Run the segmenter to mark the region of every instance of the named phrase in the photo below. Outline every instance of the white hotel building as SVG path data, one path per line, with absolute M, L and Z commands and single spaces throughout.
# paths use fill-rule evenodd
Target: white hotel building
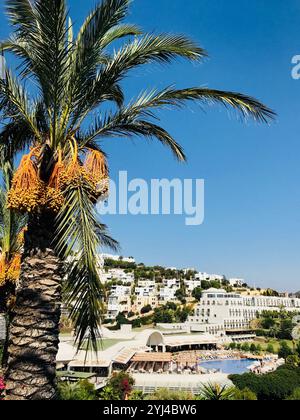
M 200 302 L 195 308 L 194 315 L 189 317 L 189 324 L 216 325 L 221 326 L 225 332 L 238 331 L 244 331 L 249 329 L 251 321 L 258 317 L 256 315 L 266 310 L 271 311 L 279 311 L 283 308 L 288 311 L 300 312 L 300 299 L 296 298 L 255 296 L 244 296 L 234 293 L 228 293 L 224 290 L 220 289 L 209 289 L 203 293 Z
M 116 286 L 112 286 L 110 295 L 108 299 L 107 312 L 107 319 L 111 319 L 114 320 L 120 312 L 130 312 L 131 306 L 130 295 L 131 291 L 131 287 L 119 285 L 114 285 Z

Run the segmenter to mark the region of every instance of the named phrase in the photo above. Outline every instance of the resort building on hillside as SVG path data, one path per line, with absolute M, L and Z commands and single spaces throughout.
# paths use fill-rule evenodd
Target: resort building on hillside
M 200 302 L 196 307 L 193 315 L 189 317 L 189 324 L 212 325 L 222 325 L 226 333 L 236 332 L 249 330 L 251 321 L 255 319 L 259 313 L 267 310 L 274 311 L 279 311 L 283 308 L 288 311 L 300 311 L 300 299 L 294 298 L 255 296 L 245 296 L 235 293 L 228 293 L 224 290 L 220 289 L 209 289 L 203 293 Z
M 141 288 L 146 287 L 152 288 L 154 290 L 156 286 L 156 283 L 154 279 L 139 279 L 137 283 L 137 286 Z
M 187 289 L 187 292 L 191 295 L 195 288 L 201 287 L 201 280 L 184 280 L 184 283 Z
M 243 287 L 244 284 L 246 284 L 245 280 L 240 278 L 231 278 L 227 281 L 229 281 L 230 286 L 235 287 Z
M 111 295 L 108 299 L 107 311 L 106 318 L 111 320 L 115 320 L 119 313 L 129 313 L 131 310 L 131 303 L 130 296 L 121 296 Z
M 116 255 L 110 254 L 101 254 L 102 259 L 105 260 L 110 260 L 128 263 L 134 263 L 136 262 L 134 258 L 132 257 L 124 257 Z
M 162 284 L 162 286 L 159 291 L 159 299 L 162 304 L 172 301 L 176 301 L 177 300 L 176 296 L 176 292 L 180 289 L 181 283 L 179 279 L 173 278 L 175 279 L 163 279 Z
M 226 280 L 225 276 L 214 274 L 210 274 L 203 272 L 199 272 L 195 274 L 195 279 L 197 279 L 203 281 L 217 281 L 221 282 L 225 280 Z
M 180 280 L 175 278 L 173 279 L 163 279 L 162 282 L 163 286 L 167 288 L 173 288 L 177 290 L 180 288 Z
M 107 316 L 106 314 L 107 319 L 113 320 L 117 317 L 119 313 L 124 312 L 128 313 L 131 309 L 131 300 L 130 296 L 131 292 L 131 287 L 127 286 L 116 285 L 112 286 L 110 295 L 108 299 L 107 312 Z
M 149 305 L 154 309 L 158 306 L 158 302 L 157 289 L 156 284 L 154 280 L 143 279 L 138 281 L 138 286 L 135 288 L 134 293 L 135 299 L 134 297 L 134 302 L 132 306 L 132 312 L 138 313 L 145 307 Z
M 140 313 L 142 309 L 150 305 L 153 310 L 159 306 L 159 302 L 157 296 L 153 295 L 151 296 L 139 296 L 135 297 L 134 303 L 132 304 L 131 311 L 135 313 Z
M 131 284 L 131 286 L 134 282 L 134 273 L 130 272 L 127 273 L 124 269 L 119 269 L 115 268 L 117 269 L 110 269 L 106 272 L 104 271 L 102 272 L 100 277 L 103 283 L 106 283 L 110 281 L 116 281 L 121 282 L 124 284 Z
M 151 297 L 156 296 L 156 286 L 150 285 L 151 286 L 137 287 L 135 289 L 135 295 L 138 297 Z

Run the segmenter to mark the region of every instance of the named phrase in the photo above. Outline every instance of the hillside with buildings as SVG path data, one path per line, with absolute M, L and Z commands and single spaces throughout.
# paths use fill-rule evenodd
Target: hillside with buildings
M 156 314 L 158 320 L 163 308 L 167 309 L 163 318 L 167 321 L 173 319 L 178 319 L 178 315 L 172 318 L 171 310 L 175 311 L 175 307 L 183 308 L 185 315 L 180 314 L 179 318 L 185 321 L 189 318 L 195 323 L 222 324 L 222 329 L 235 326 L 242 328 L 246 326 L 249 328 L 249 322 L 257 317 L 257 313 L 261 310 L 276 309 L 282 307 L 293 307 L 295 300 L 289 298 L 288 293 L 282 293 L 269 289 L 251 288 L 243 278 L 228 278 L 224 275 L 199 272 L 193 268 L 179 269 L 175 267 L 147 266 L 142 263 L 137 263 L 133 257 L 125 258 L 104 253 L 101 257 L 101 278 L 105 287 L 106 295 L 106 308 L 105 323 L 113 324 L 117 321 L 121 323 L 138 320 L 137 324 L 149 314 Z M 217 314 L 211 309 L 202 306 L 213 295 L 212 306 L 216 306 L 220 309 Z M 235 304 L 239 307 L 235 310 L 227 312 L 226 308 Z M 249 306 L 253 308 L 250 312 L 246 310 Z

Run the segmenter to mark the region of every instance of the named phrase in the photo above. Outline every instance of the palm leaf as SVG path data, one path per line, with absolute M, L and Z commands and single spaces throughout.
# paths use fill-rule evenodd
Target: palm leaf
M 100 41 L 100 47 L 102 50 L 109 46 L 112 43 L 117 40 L 125 37 L 132 36 L 142 35 L 142 32 L 138 26 L 130 24 L 120 24 L 122 25 L 117 25 L 113 27 L 105 33 L 102 37 Z
M 28 95 L 24 87 L 21 86 L 16 78 L 14 78 L 11 72 L 7 69 L 5 79 L 0 80 L 0 112 L 3 113 L 6 118 L 21 120 L 26 123 L 28 127 L 31 131 L 35 135 L 37 139 L 40 139 L 40 132 L 37 125 L 36 116 L 32 104 L 29 100 Z
M 91 200 L 89 185 L 83 182 L 76 187 L 69 187 L 65 195 L 65 204 L 57 218 L 56 243 L 56 247 L 57 251 L 65 261 L 71 258 L 71 262 L 68 272 L 65 290 L 67 298 L 67 303 L 71 308 L 70 316 L 74 322 L 76 333 L 76 340 L 79 349 L 86 337 L 96 352 L 99 327 L 103 314 L 102 302 L 104 293 L 102 284 L 99 277 L 99 268 L 97 265 L 97 253 L 100 246 L 107 246 L 114 249 L 117 249 L 117 243 L 107 235 L 105 226 L 98 223 Z
M 12 26 L 16 27 L 18 35 L 22 37 L 27 37 L 34 30 L 36 30 L 37 24 L 36 16 L 35 15 L 35 11 L 31 0 L 6 0 L 6 13 Z
M 153 112 L 156 108 L 173 107 L 182 107 L 186 101 L 198 101 L 205 104 L 218 103 L 231 108 L 241 113 L 244 118 L 251 117 L 258 121 L 266 122 L 275 116 L 274 112 L 256 100 L 250 97 L 236 93 L 213 90 L 202 88 L 193 88 L 177 90 L 169 88 L 159 92 L 153 91 L 149 93 L 146 92 L 142 94 L 134 101 L 126 107 L 121 108 L 117 113 L 98 117 L 85 135 L 85 141 L 88 143 L 104 137 L 117 136 L 125 137 L 138 136 L 143 136 L 147 138 L 156 138 L 164 145 L 169 147 L 174 154 L 179 160 L 184 161 L 185 157 L 182 147 L 175 141 L 169 133 L 158 125 L 153 123 L 151 119 L 158 119 Z

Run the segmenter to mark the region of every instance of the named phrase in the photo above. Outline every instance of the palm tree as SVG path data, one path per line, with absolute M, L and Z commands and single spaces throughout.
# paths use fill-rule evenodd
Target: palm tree
M 0 109 L 4 133 L 22 134 L 20 144 L 15 149 L 22 150 L 22 159 L 14 176 L 8 199 L 8 207 L 16 212 L 28 215 L 28 226 L 26 232 L 19 287 L 11 325 L 8 368 L 6 374 L 8 399 L 50 399 L 56 396 L 55 359 L 58 347 L 58 330 L 63 272 L 62 265 L 67 258 L 77 252 L 69 273 L 66 287 L 68 302 L 72 304 L 71 316 L 74 321 L 78 346 L 88 336 L 95 349 L 101 313 L 102 288 L 97 269 L 96 256 L 100 245 L 116 246 L 97 219 L 94 204 L 107 193 L 109 172 L 106 157 L 102 149 L 102 140 L 111 137 L 126 138 L 136 136 L 149 139 L 156 139 L 171 150 L 179 161 L 185 161 L 184 149 L 159 125 L 155 112 L 158 108 L 179 107 L 187 101 L 197 101 L 208 104 L 218 103 L 236 110 L 244 117 L 251 117 L 260 122 L 267 122 L 275 114 L 257 100 L 242 94 L 197 87 L 178 89 L 170 87 L 160 91 L 154 90 L 141 93 L 137 98 L 126 103 L 121 83 L 127 73 L 145 64 L 158 63 L 166 64 L 178 57 L 197 62 L 206 57 L 206 52 L 185 36 L 143 34 L 137 26 L 123 23 L 131 0 L 103 0 L 93 10 L 75 36 L 65 0 L 8 0 L 6 10 L 13 32 L 9 39 L 1 43 L 0 48 L 15 55 L 21 61 L 17 77 L 7 68 L 5 80 L 0 82 Z M 117 50 L 111 49 L 112 43 L 123 38 L 128 40 Z
M 213 401 L 219 400 L 223 401 L 230 400 L 234 400 L 235 398 L 236 389 L 233 387 L 229 387 L 225 385 L 222 386 L 218 384 L 208 384 L 202 386 L 200 394 L 200 398 L 204 400 Z

